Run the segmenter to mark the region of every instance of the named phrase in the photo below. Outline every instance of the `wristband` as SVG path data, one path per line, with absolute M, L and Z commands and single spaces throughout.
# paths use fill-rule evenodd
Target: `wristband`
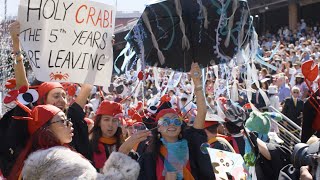
M 15 56 L 15 57 L 21 55 L 21 51 L 19 50 L 16 52 L 11 53 Z

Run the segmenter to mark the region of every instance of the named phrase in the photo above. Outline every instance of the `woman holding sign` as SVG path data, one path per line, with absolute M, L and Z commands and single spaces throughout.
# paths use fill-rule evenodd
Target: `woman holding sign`
M 198 111 L 193 127 L 187 127 L 177 111 L 171 108 L 161 110 L 157 115 L 156 119 L 158 122 L 158 129 L 154 131 L 151 141 L 146 152 L 140 157 L 139 161 L 141 169 L 139 179 L 144 180 L 185 179 L 185 180 L 200 179 L 215 179 L 215 178 L 211 164 L 209 155 L 201 152 L 201 145 L 207 142 L 207 137 L 204 129 L 204 123 L 206 112 L 206 107 L 201 78 L 201 71 L 197 63 L 193 63 L 190 72 L 195 85 L 196 103 L 197 101 Z
M 68 108 L 67 105 L 66 93 L 61 84 L 57 82 L 43 82 L 38 88 L 39 98 L 37 102 L 38 105 L 45 104 L 51 104 L 57 107 L 66 112 L 68 116 L 71 120 L 74 126 L 74 135 L 73 140 L 71 144 L 77 151 L 90 160 L 92 159 L 91 154 L 92 154 L 88 146 L 89 144 L 88 133 L 87 129 L 88 129 L 87 125 L 84 119 L 85 115 L 83 109 L 90 94 L 93 85 L 86 84 L 82 85 L 81 90 L 76 99 L 74 103 Z M 20 23 L 16 21 L 9 26 L 11 37 L 13 41 L 13 52 L 16 56 L 15 75 L 17 83 L 17 87 L 25 85 L 28 86 L 27 79 L 25 73 L 25 68 L 23 64 L 23 57 L 21 54 L 20 41 L 19 43 Z
M 82 85 L 81 90 L 77 97 L 75 101 L 71 106 L 67 107 L 66 93 L 61 84 L 57 82 L 43 82 L 38 88 L 39 99 L 36 104 L 40 105 L 49 104 L 53 105 L 57 107 L 63 111 L 67 113 L 68 118 L 70 118 L 74 128 L 73 134 L 74 134 L 71 145 L 76 151 L 80 153 L 89 160 L 92 160 L 92 153 L 89 146 L 89 141 L 88 128 L 86 123 L 84 119 L 85 115 L 83 108 L 85 106 L 87 99 L 91 92 L 92 86 L 87 84 Z M 13 49 L 14 67 L 16 82 L 16 88 L 19 88 L 23 86 L 29 86 L 27 79 L 23 62 L 23 57 L 21 53 L 20 43 L 19 40 L 20 26 L 19 22 L 13 22 L 9 27 L 10 32 L 13 44 Z M 2 154 L 0 159 L 4 159 L 8 162 L 1 162 L 1 169 L 5 169 L 6 175 L 11 171 L 11 167 L 20 151 L 21 147 L 25 143 L 20 140 L 14 143 L 12 139 L 5 139 L 5 137 L 10 137 L 10 135 L 1 134 L 1 139 L 4 139 L 3 146 L 6 150 L 1 148 L 1 152 L 7 152 Z M 15 120 L 10 120 L 12 116 L 16 115 L 14 111 L 8 118 L 8 123 L 4 126 L 10 127 L 10 124 L 16 124 Z M 27 131 L 24 136 L 28 136 Z

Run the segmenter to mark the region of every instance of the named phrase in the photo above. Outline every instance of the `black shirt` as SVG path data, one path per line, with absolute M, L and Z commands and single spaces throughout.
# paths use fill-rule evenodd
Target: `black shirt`
M 69 108 L 67 114 L 69 119 L 70 117 L 73 124 L 74 131 L 73 132 L 74 135 L 72 141 L 70 145 L 78 152 L 84 156 L 86 158 L 91 161 L 92 161 L 92 154 L 91 149 L 89 145 L 89 138 L 88 127 L 86 121 L 84 120 L 85 114 L 84 110 L 77 103 L 73 103 Z

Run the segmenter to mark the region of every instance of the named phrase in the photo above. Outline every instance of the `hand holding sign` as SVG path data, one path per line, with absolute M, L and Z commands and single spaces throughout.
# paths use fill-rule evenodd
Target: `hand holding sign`
M 11 37 L 11 38 L 13 41 L 18 40 L 18 39 L 20 32 L 20 23 L 17 21 L 13 22 L 13 23 L 9 25 L 9 30 Z
M 18 18 L 21 24 L 20 41 L 30 61 L 31 66 L 38 80 L 43 81 L 55 81 L 64 82 L 85 83 L 106 86 L 110 83 L 113 64 L 112 40 L 112 36 L 114 29 L 115 7 L 108 5 L 95 2 L 82 0 L 78 1 L 66 0 L 55 1 L 43 0 L 35 0 L 31 1 L 25 0 L 20 1 Z

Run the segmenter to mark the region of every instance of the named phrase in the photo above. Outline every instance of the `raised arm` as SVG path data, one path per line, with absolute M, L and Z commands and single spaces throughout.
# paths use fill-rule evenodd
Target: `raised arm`
M 16 84 L 17 88 L 19 88 L 24 85 L 28 87 L 29 85 L 26 75 L 25 66 L 24 68 L 23 60 L 24 58 L 22 54 L 21 55 L 21 50 L 19 38 L 20 30 L 20 24 L 17 20 L 9 25 L 9 29 L 13 45 L 13 58 L 15 58 L 15 62 L 13 66 L 16 80 Z
M 81 87 L 81 88 L 80 92 L 76 98 L 75 102 L 80 106 L 81 106 L 83 109 L 87 101 L 87 99 L 90 95 L 90 93 L 92 89 L 93 86 L 89 84 L 83 84 Z
M 205 118 L 207 110 L 205 99 L 203 91 L 203 87 L 201 77 L 201 70 L 198 64 L 199 63 L 192 63 L 191 68 L 190 74 L 195 86 L 195 91 L 197 107 L 197 113 L 193 127 L 196 129 L 203 129 L 204 127 Z

